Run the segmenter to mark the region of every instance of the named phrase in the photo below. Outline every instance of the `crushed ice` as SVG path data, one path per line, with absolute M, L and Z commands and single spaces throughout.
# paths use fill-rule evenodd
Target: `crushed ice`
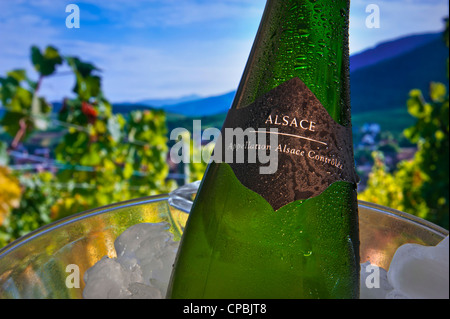
M 84 299 L 162 299 L 165 295 L 179 243 L 173 241 L 173 235 L 168 231 L 169 225 L 165 223 L 158 224 L 138 224 L 125 231 L 115 242 L 117 257 L 113 259 L 105 257 L 85 272 L 84 280 L 86 284 L 83 294 Z
M 162 223 L 160 224 L 141 224 L 133 226 L 122 234 L 114 243 L 118 258 L 112 259 L 105 257 L 86 272 L 84 279 L 86 285 L 82 295 L 86 299 L 161 299 L 165 297 L 166 292 L 179 243 L 173 240 L 173 236 L 168 230 L 170 225 Z M 449 239 L 448 237 L 436 247 L 428 247 L 412 244 L 404 245 L 397 250 L 388 271 L 367 263 L 361 265 L 361 299 L 424 299 L 449 298 Z
M 449 237 L 448 237 L 435 247 L 430 247 L 414 244 L 407 244 L 400 247 L 396 252 L 391 263 L 388 271 L 379 267 L 379 280 L 376 287 L 372 287 L 374 278 L 369 278 L 377 267 L 367 263 L 361 265 L 361 299 L 449 299 Z

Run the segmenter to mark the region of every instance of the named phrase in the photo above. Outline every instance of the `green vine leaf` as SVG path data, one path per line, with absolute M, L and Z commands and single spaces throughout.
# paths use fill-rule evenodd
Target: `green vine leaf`
M 43 54 L 37 46 L 33 46 L 31 50 L 31 59 L 35 69 L 42 76 L 48 76 L 54 73 L 56 69 L 57 65 L 61 65 L 63 62 L 63 60 L 59 53 L 57 49 L 49 45 L 45 50 Z

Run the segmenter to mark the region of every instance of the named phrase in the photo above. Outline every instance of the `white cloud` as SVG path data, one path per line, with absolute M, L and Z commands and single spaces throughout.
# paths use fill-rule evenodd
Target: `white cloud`
M 51 43 L 54 38 L 60 34 L 51 25 L 49 21 L 37 15 L 26 14 L 4 19 L 0 19 L 0 28 L 1 32 L 0 37 L 0 75 L 13 68 L 30 68 L 29 58 L 30 50 L 31 45 L 45 45 Z
M 31 68 L 29 61 L 30 46 L 34 44 L 44 47 L 49 44 L 56 45 L 64 55 L 77 55 L 103 69 L 104 88 L 107 97 L 113 101 L 136 100 L 151 98 L 178 96 L 192 94 L 211 95 L 233 90 L 238 84 L 248 56 L 264 5 L 266 0 L 108 0 L 85 0 L 78 4 L 85 10 L 81 12 L 82 26 L 79 31 L 66 29 L 64 21 L 66 16 L 65 6 L 74 1 L 66 0 L 0 0 L 0 76 L 13 68 Z M 352 0 L 351 45 L 352 53 L 382 41 L 411 33 L 443 29 L 441 18 L 448 13 L 448 0 Z M 47 81 L 42 90 L 52 99 L 69 94 L 73 84 L 73 78 L 59 77 Z M 381 29 L 366 29 L 366 6 L 371 3 L 378 4 L 381 10 Z M 210 35 L 211 25 L 216 25 L 216 33 Z M 104 33 L 112 34 L 110 39 Z
M 168 50 L 150 48 L 142 46 L 107 44 L 99 44 L 83 41 L 63 41 L 57 44 L 62 53 L 68 55 L 76 55 L 85 61 L 93 63 L 102 70 L 101 72 L 105 94 L 110 101 L 137 101 L 149 98 L 163 98 L 186 95 L 197 93 L 206 96 L 230 91 L 236 88 L 252 44 L 247 41 L 229 39 L 222 41 L 221 46 L 214 42 L 199 42 L 185 48 L 172 48 Z M 66 96 L 70 95 L 74 79 L 70 76 L 45 79 L 41 94 L 48 96 L 50 100 L 59 100 Z M 209 52 L 206 56 L 199 52 Z
M 120 41 L 120 39 L 98 42 L 95 28 L 92 40 L 78 37 L 63 27 L 55 27 L 54 17 L 61 13 L 60 19 L 65 18 L 66 12 L 56 12 L 50 1 L 31 1 L 24 7 L 19 3 L 5 5 L 5 0 L 0 0 L 0 9 L 8 9 L 8 13 L 0 14 L 0 30 L 4 31 L 6 36 L 0 37 L 0 46 L 5 49 L 0 52 L 0 74 L 4 74 L 13 68 L 27 68 L 30 72 L 29 54 L 30 46 L 35 44 L 43 48 L 49 44 L 55 45 L 63 55 L 76 55 L 85 60 L 93 63 L 103 70 L 104 89 L 107 97 L 113 101 L 128 100 L 136 101 L 140 99 L 177 96 L 192 94 L 211 95 L 235 89 L 242 73 L 253 39 L 253 35 L 239 39 L 232 37 L 216 39 L 201 37 L 186 38 L 179 41 L 138 38 L 138 41 Z M 101 3 L 106 12 L 120 8 L 119 13 L 126 15 L 133 21 L 145 21 L 150 25 L 166 19 L 166 26 L 182 28 L 187 24 L 197 23 L 201 25 L 208 21 L 227 20 L 233 17 L 237 19 L 245 15 L 244 4 L 255 3 L 251 1 L 224 0 L 215 2 L 207 1 L 205 5 L 200 5 L 194 1 L 179 1 L 175 7 L 173 1 L 160 1 L 162 5 L 160 9 L 153 12 L 144 5 L 140 6 L 134 2 L 115 0 Z M 45 79 L 41 93 L 51 100 L 57 100 L 71 94 L 74 79 L 67 76 Z M 100 5 L 99 1 L 85 0 L 88 5 Z M 57 6 L 63 9 L 65 1 L 56 1 Z M 135 22 L 128 22 L 128 26 L 139 27 Z M 152 1 L 141 1 L 140 4 L 151 4 Z M 256 16 L 255 31 L 260 18 Z M 250 11 L 257 15 L 256 9 L 251 7 Z M 171 14 L 168 5 L 175 9 Z M 120 22 L 123 28 L 125 23 Z

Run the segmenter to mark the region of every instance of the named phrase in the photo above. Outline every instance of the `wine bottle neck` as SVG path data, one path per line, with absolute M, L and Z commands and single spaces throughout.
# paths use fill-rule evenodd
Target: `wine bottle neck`
M 261 24 L 232 108 L 243 108 L 254 102 L 260 97 L 280 85 L 296 77 L 300 78 L 318 98 L 334 120 L 343 125 L 348 125 L 350 120 L 348 30 L 349 24 L 349 0 L 337 0 L 333 1 L 325 0 L 312 1 L 304 0 L 268 0 Z

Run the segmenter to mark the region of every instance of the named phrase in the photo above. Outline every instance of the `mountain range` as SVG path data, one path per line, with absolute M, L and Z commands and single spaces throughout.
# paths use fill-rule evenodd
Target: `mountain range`
M 145 105 L 154 108 L 167 108 L 168 106 L 175 105 L 187 102 L 195 101 L 203 99 L 204 98 L 199 95 L 194 94 L 186 96 L 185 96 L 178 98 L 156 99 L 149 99 L 143 100 L 136 102 L 128 102 L 118 103 L 119 105 L 126 106 L 141 105 Z
M 448 84 L 447 69 L 446 64 L 450 53 L 444 42 L 442 33 L 427 33 L 408 36 L 385 42 L 363 52 L 352 55 L 350 59 L 351 71 L 351 87 L 352 109 L 353 114 L 405 108 L 410 90 L 417 88 L 427 92 L 430 82 L 435 81 Z M 163 109 L 170 114 L 192 118 L 202 118 L 226 113 L 231 105 L 236 91 L 232 91 L 221 95 L 203 98 L 196 96 L 188 96 L 180 99 L 152 100 L 141 101 L 137 103 L 123 103 L 114 105 L 114 112 L 126 113 L 134 109 L 151 108 Z

